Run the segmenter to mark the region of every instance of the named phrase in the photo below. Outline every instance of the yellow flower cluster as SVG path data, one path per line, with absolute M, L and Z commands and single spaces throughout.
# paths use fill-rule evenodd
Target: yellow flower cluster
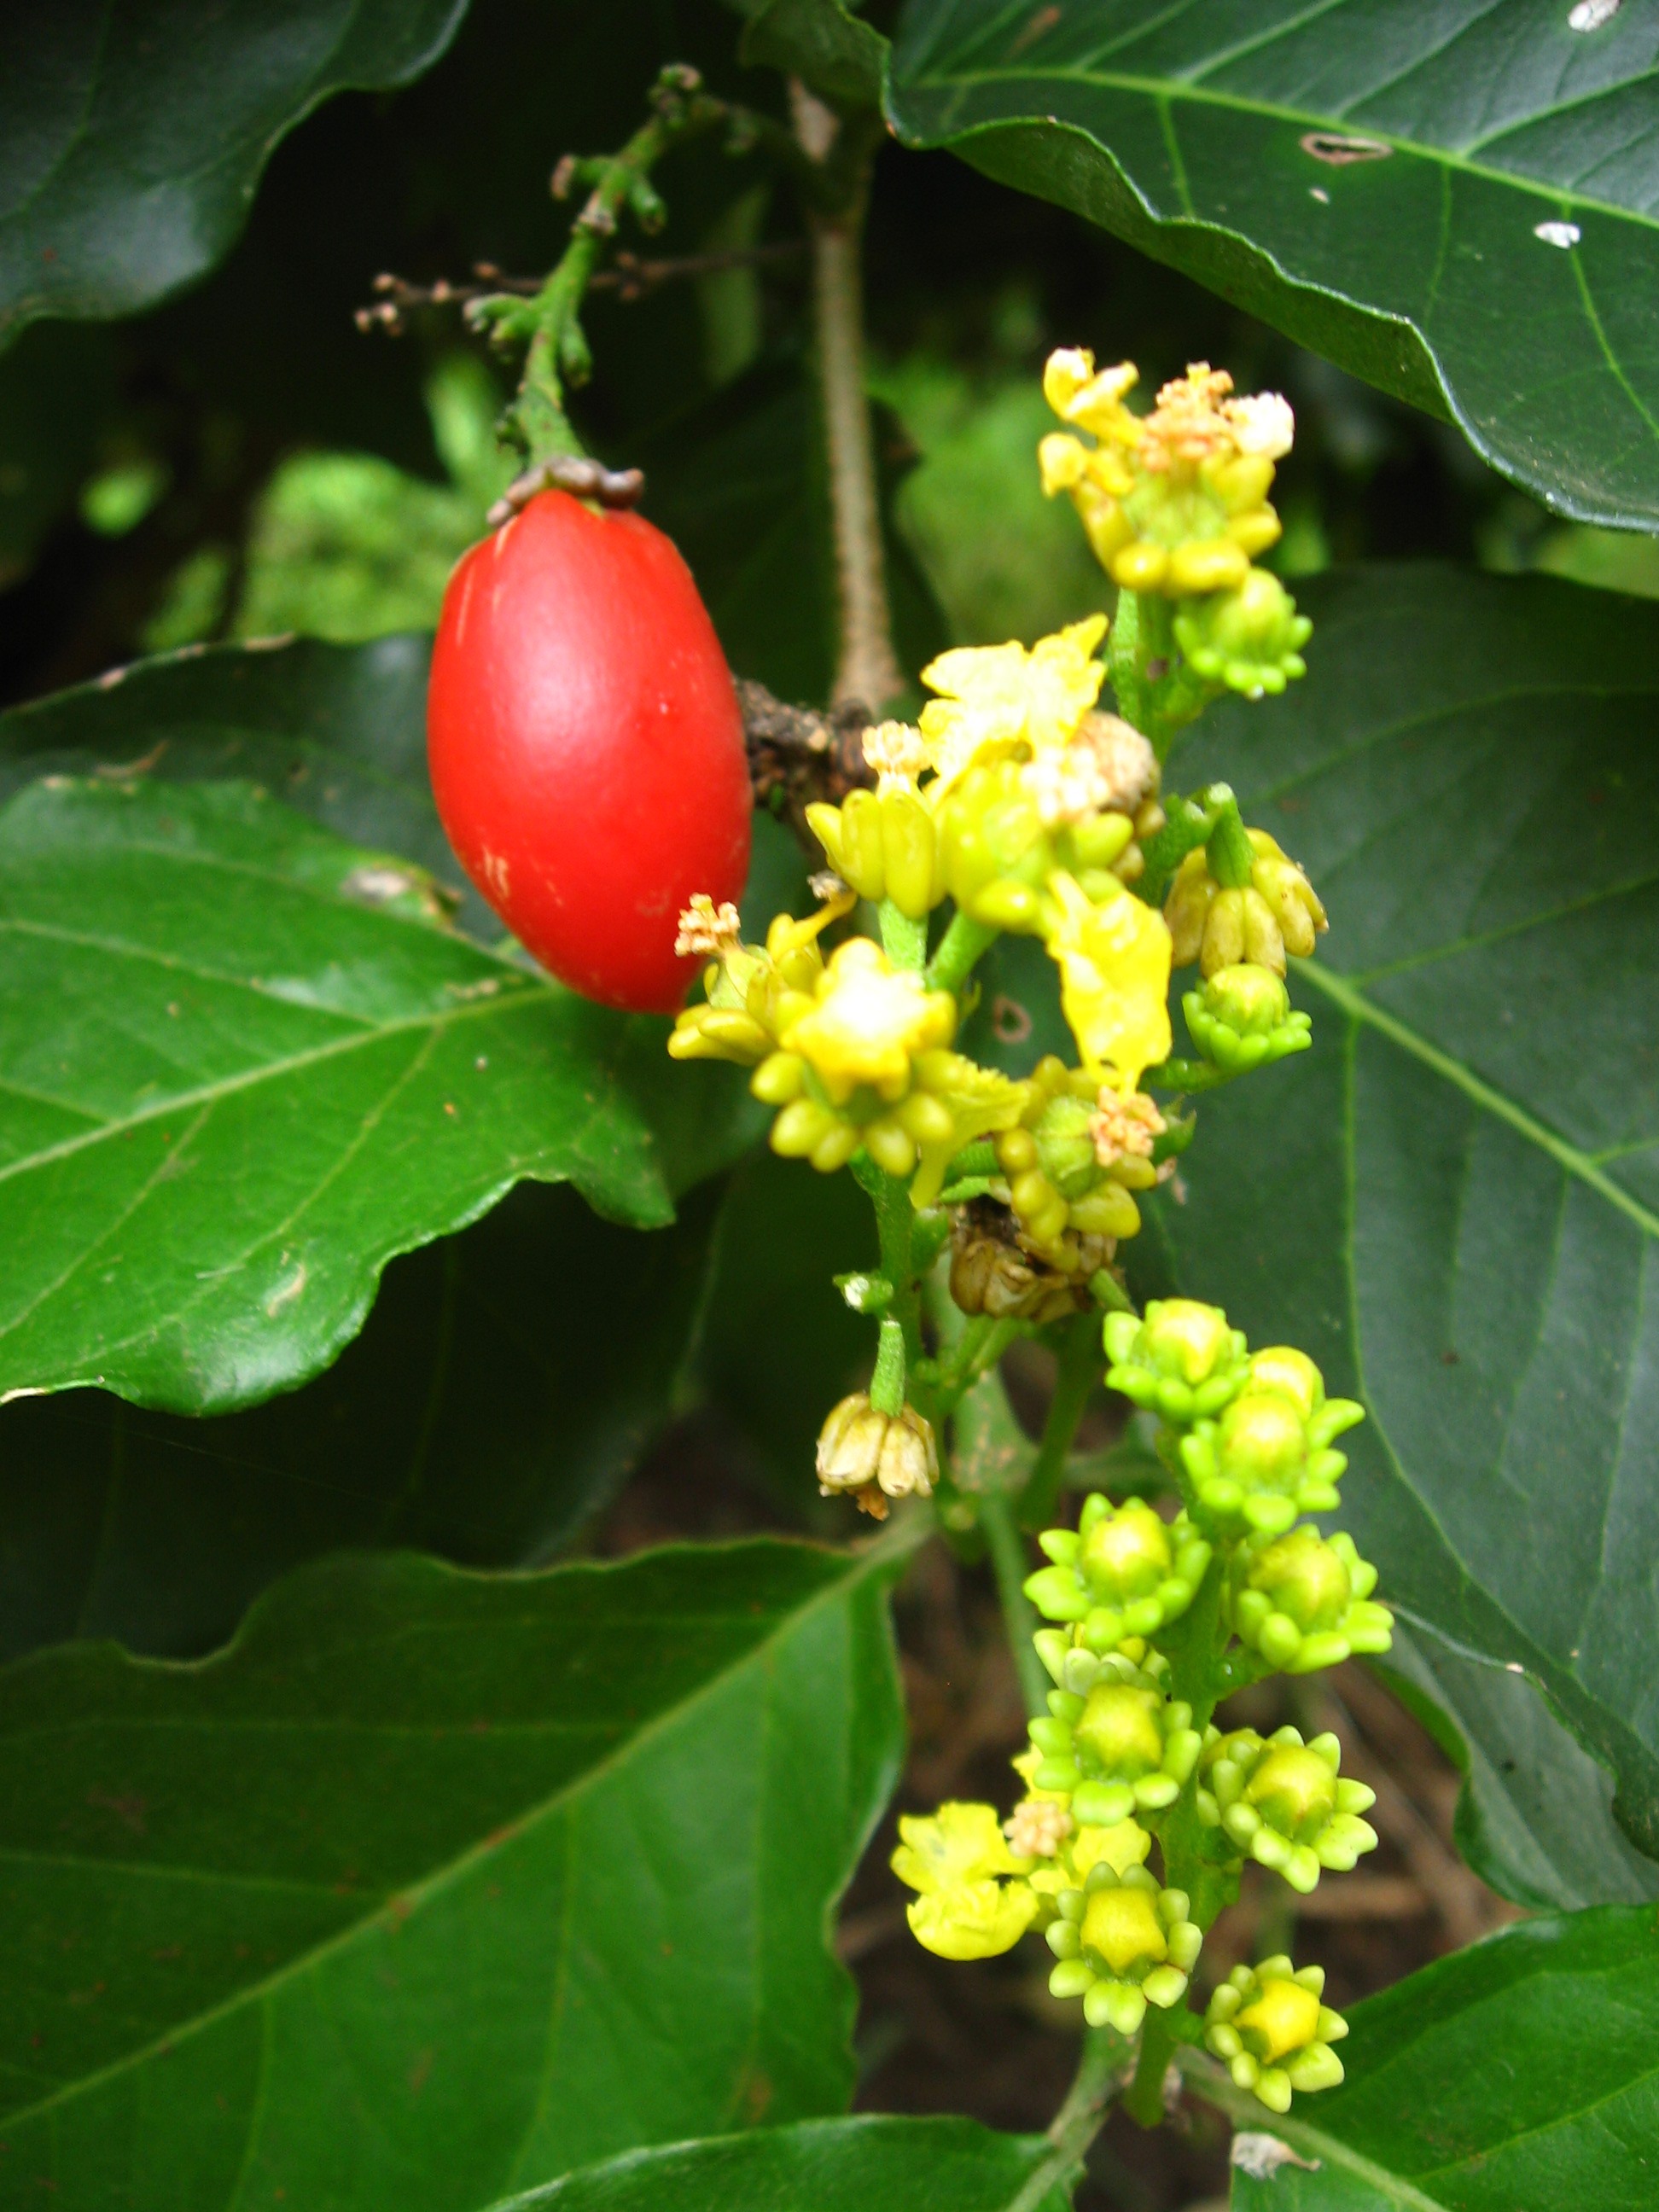
M 1181 597 L 1235 590 L 1244 583 L 1253 559 L 1280 536 L 1279 520 L 1267 500 L 1276 462 L 1291 449 L 1295 423 L 1289 405 L 1275 393 L 1234 398 L 1231 375 L 1200 362 L 1160 390 L 1154 410 L 1139 417 L 1123 404 L 1139 374 L 1127 362 L 1097 372 L 1088 351 L 1066 349 L 1051 355 L 1044 373 L 1044 397 L 1064 422 L 1093 434 L 1091 447 L 1070 431 L 1050 433 L 1038 447 L 1044 490 L 1071 494 L 1097 556 L 1115 581 L 1129 590 Z
M 923 672 L 936 696 L 916 726 L 886 722 L 864 741 L 878 786 L 806 813 L 841 881 L 819 913 L 803 921 L 779 915 L 761 949 L 742 943 L 734 911 L 697 899 L 682 917 L 680 949 L 709 955 L 705 1004 L 681 1013 L 668 1048 L 676 1058 L 720 1057 L 754 1067 L 754 1094 L 779 1109 L 770 1138 L 775 1150 L 831 1172 L 862 1149 L 888 1175 L 910 1177 L 917 1207 L 937 1198 L 951 1158 L 975 1139 L 1016 1128 L 1030 1102 L 1029 1087 L 951 1050 L 959 1006 L 868 938 L 853 938 L 823 957 L 818 936 L 863 896 L 920 921 L 949 894 L 970 921 L 1039 933 L 1060 969 L 1063 1011 L 1078 1040 L 1086 1089 L 1133 1095 L 1146 1067 L 1169 1056 L 1171 939 L 1163 915 L 1131 894 L 1121 878 L 1140 866 L 1133 839 L 1155 824 L 1158 767 L 1146 740 L 1118 718 L 1097 713 L 1105 617 L 1097 616 L 1036 643 L 951 650 Z M 1069 1224 L 1091 1236 L 1132 1234 L 1139 1222 L 1121 1176 L 1106 1220 Z

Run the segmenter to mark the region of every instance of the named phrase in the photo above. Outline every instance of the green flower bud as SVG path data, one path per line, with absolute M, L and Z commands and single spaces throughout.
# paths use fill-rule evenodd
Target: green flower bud
M 1369 1601 L 1378 1576 L 1375 1567 L 1362 1560 L 1346 1532 L 1327 1539 L 1304 1526 L 1262 1547 L 1258 1542 L 1240 1551 L 1237 1564 L 1245 1577 L 1231 1600 L 1231 1619 L 1240 1639 L 1283 1672 L 1301 1674 L 1340 1663 L 1355 1653 L 1376 1654 L 1390 1649 L 1393 1617 L 1385 1607 Z
M 1144 1320 L 1129 1314 L 1109 1315 L 1104 1325 L 1104 1345 L 1110 1364 L 1105 1380 L 1135 1402 L 1180 1426 L 1218 1413 L 1243 1389 L 1247 1372 L 1247 1344 L 1243 1333 L 1231 1328 L 1222 1310 L 1183 1298 L 1149 1302 Z
M 945 897 L 945 878 L 933 814 L 913 784 L 885 779 L 879 791 L 854 790 L 839 808 L 819 801 L 805 809 L 807 821 L 837 874 L 862 896 L 877 903 L 888 898 L 909 917 L 920 920 Z
M 822 1427 L 817 1448 L 817 1469 L 822 1494 L 850 1493 L 861 1509 L 878 1520 L 887 1516 L 887 1498 L 930 1494 L 939 1474 L 933 1430 L 926 1419 L 908 1405 L 896 1416 L 884 1415 L 873 1407 L 867 1395 L 860 1391 L 847 1396 L 834 1407 Z
M 1148 2003 L 1167 2008 L 1182 2000 L 1201 1948 L 1202 1933 L 1191 1918 L 1187 1893 L 1162 1887 L 1143 1867 L 1132 1865 L 1121 1874 L 1103 1858 L 1091 1868 L 1081 1889 L 1062 1889 L 1057 1899 L 1058 1912 L 1045 1936 L 1058 1961 L 1050 1976 L 1050 1990 L 1056 1996 L 1083 1998 L 1085 2017 L 1091 2027 L 1109 2026 L 1132 2036 L 1141 2026 Z
M 1362 1407 L 1347 1400 L 1325 1401 L 1316 1368 L 1306 1361 L 1321 1402 L 1310 1408 L 1287 1390 L 1268 1386 L 1252 1374 L 1249 1385 L 1218 1419 L 1201 1419 L 1179 1445 L 1181 1459 L 1194 1491 L 1200 1516 L 1222 1527 L 1243 1525 L 1267 1535 L 1284 1534 L 1302 1514 L 1333 1510 L 1340 1503 L 1336 1485 L 1346 1466 L 1346 1455 L 1330 1448 L 1330 1439 L 1364 1417 Z
M 1046 1530 L 1037 1540 L 1053 1565 L 1031 1576 L 1024 1587 L 1038 1611 L 1049 1620 L 1078 1624 L 1079 1641 L 1099 1656 L 1115 1650 L 1128 1637 L 1149 1637 L 1187 1610 L 1210 1562 L 1211 1547 L 1194 1529 L 1184 1514 L 1170 1526 L 1146 1504 L 1135 1498 L 1115 1509 L 1103 1495 L 1093 1494 L 1085 1503 L 1078 1531 Z
M 1288 1956 L 1279 1954 L 1252 1966 L 1241 1965 L 1214 1990 L 1205 2014 L 1205 2042 L 1212 2053 L 1226 2063 L 1237 2086 L 1253 2092 L 1267 2109 L 1280 2115 L 1289 2110 L 1294 2089 L 1308 2093 L 1340 2084 L 1344 2069 L 1329 2045 L 1348 2034 L 1346 2021 L 1322 2002 L 1325 1976 L 1318 1966 L 1296 1970 Z
M 1030 1723 L 1030 1738 L 1042 1759 L 1032 1778 L 1038 1790 L 1071 1793 L 1071 1811 L 1080 1823 L 1111 1826 L 1141 1810 L 1156 1811 L 1173 1802 L 1197 1761 L 1202 1740 L 1192 1728 L 1190 1706 L 1168 1699 L 1155 1673 L 1139 1668 L 1123 1654 L 1103 1657 L 1079 1650 L 1063 1662 L 1066 1686 L 1049 1693 L 1049 1716 Z
M 1308 1048 L 1311 1042 L 1311 1019 L 1306 1012 L 1291 1009 L 1283 981 L 1269 966 L 1242 962 L 1217 970 L 1200 990 L 1184 994 L 1182 1006 L 1188 1028 L 1202 1056 L 1230 1074 L 1247 1072 Z
M 1051 1098 L 1042 1106 L 1032 1129 L 1037 1160 L 1042 1172 L 1068 1201 L 1085 1196 L 1102 1178 L 1093 1138 L 1094 1100 L 1092 1085 L 1087 1099 L 1066 1093 Z
M 1295 1890 L 1305 1894 L 1316 1888 L 1322 1869 L 1348 1872 L 1361 1855 L 1376 1847 L 1377 1834 L 1360 1815 L 1375 1802 L 1375 1793 L 1364 1784 L 1340 1778 L 1340 1746 L 1334 1735 L 1320 1735 L 1305 1744 L 1298 1731 L 1287 1726 L 1265 1741 L 1250 1729 L 1217 1738 L 1207 1746 L 1197 1805 L 1203 1819 L 1220 1826 L 1235 1846 L 1280 1875 Z
M 1284 690 L 1287 681 L 1306 673 L 1300 650 L 1312 633 L 1312 623 L 1297 611 L 1294 600 L 1273 573 L 1252 567 L 1237 587 L 1187 601 L 1175 613 L 1176 638 L 1188 665 L 1203 679 L 1253 697 Z
M 972 768 L 939 803 L 938 822 L 943 883 L 959 908 L 977 921 L 1007 931 L 1032 933 L 1040 927 L 1042 887 L 1056 863 L 1053 846 L 1036 795 L 1022 774 L 1022 763 L 1006 758 Z

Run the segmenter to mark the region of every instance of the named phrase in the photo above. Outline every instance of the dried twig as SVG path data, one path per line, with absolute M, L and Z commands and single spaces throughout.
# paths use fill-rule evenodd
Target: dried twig
M 871 786 L 874 780 L 862 753 L 861 736 L 876 718 L 860 700 L 842 701 L 827 714 L 782 703 L 760 683 L 738 678 L 736 685 L 744 722 L 757 804 L 769 806 L 779 801 L 785 817 L 810 852 L 821 850 L 805 824 L 805 806 L 817 799 L 838 804 L 854 788 Z
M 783 240 L 757 246 L 670 258 L 648 258 L 619 250 L 610 267 L 597 271 L 587 280 L 587 291 L 611 290 L 627 304 L 640 300 L 665 283 L 798 258 L 805 251 L 804 240 Z M 404 335 L 408 312 L 425 307 L 462 307 L 476 300 L 504 295 L 533 299 L 541 290 L 544 279 L 505 276 L 491 264 L 482 262 L 473 264 L 473 283 L 441 278 L 423 287 L 386 271 L 374 279 L 376 302 L 356 311 L 357 328 L 366 332 L 379 330 L 389 335 Z

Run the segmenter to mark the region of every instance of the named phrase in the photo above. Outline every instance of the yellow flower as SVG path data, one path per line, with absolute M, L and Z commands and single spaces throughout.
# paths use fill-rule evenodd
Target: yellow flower
M 842 1105 L 860 1085 L 868 1084 L 883 1099 L 897 1100 L 909 1086 L 913 1055 L 949 1043 L 955 1029 L 957 1002 L 949 993 L 928 993 L 917 975 L 893 969 L 883 950 L 868 939 L 852 939 L 832 953 L 818 981 L 812 1005 L 780 1031 L 780 1043 L 810 1065 L 832 1103 Z
M 1014 1857 L 993 1808 L 987 1804 L 947 1802 L 932 1817 L 907 1816 L 900 1820 L 901 1842 L 890 1863 L 902 1881 L 921 1893 L 908 1908 L 908 1923 L 920 1943 L 939 1955 L 955 1960 L 984 1959 L 1010 1950 L 1036 1916 L 1038 1899 L 1024 1881 L 1001 1881 L 997 1877 L 1020 1875 L 1025 1863 Z
M 1016 641 L 997 647 L 955 648 L 936 658 L 922 672 L 922 680 L 941 696 L 923 708 L 920 726 L 938 778 L 929 794 L 945 791 L 976 763 L 1026 748 L 1033 754 L 1066 744 L 1098 698 L 1104 665 L 1092 656 L 1106 632 L 1105 616 L 1093 617 L 1040 640 L 1029 652 Z
M 1045 943 L 1060 970 L 1062 1008 L 1090 1071 L 1110 1068 L 1117 1088 L 1134 1091 L 1146 1068 L 1167 1058 L 1172 1042 L 1167 1002 L 1171 962 L 1171 935 L 1163 916 L 1123 889 L 1092 902 L 1073 878 L 1059 871 L 1050 878 Z
M 1091 354 L 1066 349 L 1051 356 L 1044 374 L 1044 396 L 1062 420 L 1095 435 L 1092 447 L 1068 431 L 1051 433 L 1039 443 L 1038 457 L 1045 494 L 1067 493 L 1073 501 L 1097 556 L 1118 584 L 1134 592 L 1158 592 L 1176 599 L 1237 592 L 1251 574 L 1250 561 L 1278 539 L 1281 526 L 1267 497 L 1278 461 L 1291 448 L 1295 422 L 1287 403 L 1277 393 L 1233 397 L 1231 375 L 1200 362 L 1161 388 L 1151 413 L 1137 418 L 1122 404 L 1136 374 L 1129 363 L 1096 374 Z
M 903 1816 L 898 1824 L 902 1840 L 892 1858 L 893 1869 L 908 1886 L 925 1894 L 955 1887 L 966 1881 L 1024 1872 L 1024 1863 L 1014 1857 L 992 1805 L 948 1800 L 932 1816 Z

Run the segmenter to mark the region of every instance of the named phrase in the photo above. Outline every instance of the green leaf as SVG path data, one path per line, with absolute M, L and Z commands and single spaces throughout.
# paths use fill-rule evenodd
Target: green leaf
M 839 0 L 762 0 L 743 7 L 750 20 L 738 49 L 746 63 L 769 66 L 800 77 L 809 88 L 833 106 L 846 112 L 879 107 L 887 40 Z
M 356 842 L 399 854 L 461 894 L 465 883 L 436 817 L 425 763 L 425 696 L 431 641 L 422 636 L 391 636 L 354 649 L 305 640 L 203 649 L 198 647 L 137 665 L 0 714 L 0 799 L 46 775 L 130 770 L 150 781 L 238 779 L 263 786 L 319 824 Z M 458 919 L 484 944 L 500 942 L 501 923 L 481 901 L 464 893 Z
M 1430 10 L 1349 0 L 1259 0 L 1172 9 L 1154 0 L 1073 0 L 1059 9 L 1007 6 L 1005 0 L 908 0 L 891 58 L 890 115 L 908 143 L 950 147 L 994 177 L 1074 210 L 1386 390 L 1455 418 L 1488 461 L 1563 512 L 1589 521 L 1659 528 L 1659 368 L 1645 304 L 1659 276 L 1655 165 L 1647 127 L 1656 78 L 1653 29 L 1642 9 L 1627 7 L 1591 33 L 1571 29 L 1567 6 L 1493 7 L 1488 0 L 1449 0 Z
M 998 2135 L 966 2118 L 865 2116 L 813 2122 L 631 2154 L 514 2198 L 495 2212 L 526 2212 L 544 2206 L 554 2212 L 1011 2212 L 1016 2203 L 1030 2212 L 1060 2212 L 1066 2199 L 1058 2191 L 1034 2201 L 1024 2194 L 1054 2150 L 1045 2138 Z
M 132 776 L 30 784 L 0 814 L 0 1234 L 12 1255 L 0 1309 L 0 1389 L 58 1389 L 90 1382 L 169 1411 L 226 1411 L 269 1395 L 327 1364 L 360 1326 L 386 1259 L 479 1217 L 518 1179 L 568 1180 L 606 1217 L 646 1227 L 671 1221 L 677 1159 L 659 1146 L 647 1108 L 692 1120 L 737 1086 L 689 1086 L 663 1054 L 660 1021 L 617 1017 L 434 924 L 431 882 L 408 861 L 343 843 L 244 783 L 159 785 Z
M 1654 1445 L 1659 1073 L 1644 1047 L 1659 981 L 1659 763 L 1651 738 L 1659 685 L 1659 623 L 1650 607 L 1552 582 L 1404 567 L 1318 578 L 1302 594 L 1316 623 L 1306 678 L 1273 702 L 1223 704 L 1174 757 L 1173 780 L 1186 788 L 1224 775 L 1256 823 L 1307 866 L 1333 917 L 1317 957 L 1292 975 L 1292 995 L 1313 1012 L 1314 1048 L 1201 1101 L 1197 1140 L 1181 1163 L 1187 1202 L 1158 1201 L 1156 1227 L 1131 1249 L 1143 1285 L 1164 1276 L 1224 1306 L 1256 1341 L 1301 1344 L 1372 1417 L 1350 1437 L 1343 1521 L 1382 1571 L 1381 1593 L 1463 1652 L 1525 1668 L 1575 1733 L 1618 1778 L 1620 1816 L 1637 1844 L 1659 1856 L 1659 1631 L 1649 1595 L 1659 1565 L 1659 1497 L 1650 1477 Z
M 1535 1687 L 1519 1672 L 1470 1659 L 1419 1626 L 1408 1634 L 1397 1626 L 1392 1652 L 1376 1668 L 1445 1744 L 1466 1776 L 1454 1823 L 1456 1839 L 1465 1860 L 1498 1893 L 1532 1910 L 1566 1909 L 1659 1898 L 1659 1864 L 1635 1851 L 1618 1826 L 1612 1811 L 1613 1778 L 1553 1716 Z
M 264 163 L 281 137 L 322 100 L 343 88 L 406 84 L 444 51 L 465 13 L 465 0 L 249 0 L 230 9 L 207 0 L 131 0 L 118 8 L 36 8 L 15 14 L 6 28 L 0 118 L 0 341 L 36 317 L 104 318 L 130 314 L 198 276 L 227 251 L 240 228 Z
M 525 1182 L 471 1228 L 391 1262 L 362 1333 L 310 1386 L 213 1422 L 139 1410 L 104 1392 L 80 1391 L 21 1398 L 0 1409 L 0 1659 L 75 1637 L 112 1637 L 138 1652 L 191 1656 L 226 1642 L 254 1596 L 291 1566 L 345 1547 L 411 1547 L 476 1567 L 545 1563 L 607 1499 L 679 1407 L 684 1369 L 708 1287 L 711 1237 L 723 1187 L 718 1178 L 686 1199 L 673 1228 L 645 1235 L 601 1221 L 571 1189 Z
M 413 1557 L 337 1559 L 300 1572 L 261 1602 L 228 1653 L 183 1668 L 88 1644 L 21 1662 L 0 1677 L 0 1724 L 13 1779 L 0 1820 L 5 1979 L 0 2203 L 51 2199 L 63 2212 L 282 2202 L 323 2212 L 459 2212 L 636 2146 L 835 2112 L 851 2093 L 852 1984 L 825 1948 L 826 1919 L 895 1778 L 902 1729 L 882 1585 L 893 1547 L 855 1556 L 756 1541 L 647 1553 L 621 1567 L 568 1566 L 539 1577 L 477 1577 Z
M 1208 2060 L 1190 2068 L 1203 2094 L 1227 2108 L 1240 2127 L 1275 2139 L 1296 2155 L 1267 2181 L 1235 2169 L 1234 2212 L 1646 2212 L 1659 2169 L 1659 1932 L 1652 1909 L 1610 1908 L 1522 1923 L 1420 1972 L 1351 2011 L 1351 2037 L 1340 2046 L 1348 2078 L 1338 2090 L 1297 2099 L 1289 2116 L 1272 2116 Z

